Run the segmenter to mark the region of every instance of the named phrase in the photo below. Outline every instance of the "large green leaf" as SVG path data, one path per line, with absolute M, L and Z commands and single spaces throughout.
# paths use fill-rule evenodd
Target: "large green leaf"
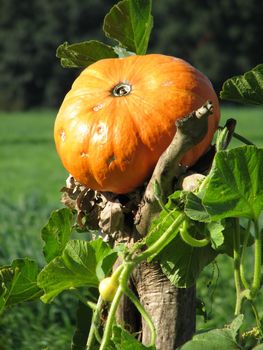
M 224 253 L 232 257 L 233 257 L 233 233 L 235 229 L 233 226 L 233 221 L 231 218 L 221 221 L 210 221 L 211 219 L 205 208 L 202 203 L 202 199 L 190 192 L 186 197 L 185 212 L 189 217 L 197 222 L 202 222 L 206 223 L 208 229 L 212 240 L 212 246 L 218 253 L 222 254 Z M 240 234 L 241 246 L 243 243 L 246 233 L 245 227 L 240 226 Z M 248 246 L 252 245 L 254 241 L 253 236 L 249 232 Z
M 45 291 L 41 299 L 45 302 L 50 302 L 62 291 L 83 286 L 92 287 L 98 287 L 99 279 L 104 277 L 112 267 L 117 255 L 100 237 L 97 241 L 90 242 L 78 240 L 72 240 L 68 242 L 61 256 L 54 258 L 40 273 L 38 279 L 38 285 Z M 104 259 L 107 263 L 102 263 Z
M 6 303 L 8 299 L 9 291 L 10 290 L 12 285 L 12 281 L 14 273 L 13 269 L 9 266 L 5 266 L 0 268 L 0 283 L 1 281 L 0 288 L 0 315 L 3 310 L 4 310 Z
M 96 268 L 96 274 L 98 278 L 98 280 L 101 280 L 107 276 L 112 268 L 112 267 L 116 260 L 118 253 L 119 246 L 113 249 L 112 249 L 100 238 L 98 239 L 90 242 L 90 246 L 94 249 L 97 263 Z
M 158 217 L 154 218 L 152 222 L 148 233 L 146 237 L 146 244 L 149 246 L 159 239 L 167 229 L 171 226 L 181 213 L 179 209 L 180 204 L 182 195 L 182 191 L 177 191 L 168 197 L 168 201 L 165 205 L 165 209 L 162 209 Z M 170 236 L 176 236 L 178 229 Z M 167 240 L 167 245 L 169 242 Z
M 112 340 L 117 350 L 153 350 L 157 349 L 153 346 L 146 346 L 141 343 L 137 340 L 129 333 L 124 329 L 122 327 L 114 325 L 113 329 Z
M 5 308 L 3 307 L 10 305 L 26 301 L 32 300 L 40 296 L 42 292 L 37 285 L 37 277 L 39 270 L 36 262 L 27 258 L 22 259 L 18 259 L 14 260 L 10 266 L 5 266 L 0 269 L 0 312 Z
M 224 234 L 223 236 L 224 226 L 221 222 L 211 222 L 207 224 L 207 228 L 209 232 L 211 240 L 211 244 L 212 248 L 217 250 L 219 247 L 223 245 L 224 241 Z
M 145 54 L 147 50 L 150 35 L 153 25 L 153 19 L 151 14 L 152 0 L 124 0 L 116 4 L 105 17 L 104 22 L 103 29 L 107 37 L 118 41 L 119 45 L 124 47 L 133 52 L 139 55 Z
M 200 273 L 204 267 L 214 260 L 218 253 L 212 249 L 210 245 L 203 247 L 193 247 L 187 244 L 178 236 L 174 240 L 161 251 L 157 257 L 158 260 L 164 273 L 175 286 L 185 288 L 189 287 L 194 284 Z
M 236 229 L 236 224 L 234 219 L 232 218 L 228 218 L 224 220 L 224 228 L 223 232 L 224 240 L 223 244 L 221 245 L 216 249 L 218 253 L 222 254 L 226 254 L 230 256 L 231 257 L 233 257 L 234 245 L 233 237 L 233 233 Z M 240 243 L 242 248 L 246 235 L 248 234 L 246 245 L 251 246 L 254 242 L 254 238 L 250 232 L 247 233 L 247 231 L 244 227 L 240 225 L 239 229 L 240 231 Z
M 260 64 L 251 70 L 247 72 L 243 75 L 233 77 L 227 80 L 224 84 L 221 93 L 220 91 L 220 96 L 222 99 L 234 101 L 243 103 L 248 104 L 252 104 L 259 105 L 263 104 L 263 64 Z
M 185 204 L 184 211 L 187 216 L 193 220 L 194 220 L 202 222 L 210 222 L 211 218 L 206 209 L 202 203 L 202 199 L 200 195 L 199 194 L 197 195 L 192 192 L 188 192 L 185 198 Z
M 61 59 L 61 63 L 62 67 L 67 68 L 81 68 L 86 67 L 95 62 L 101 59 L 108 58 L 114 58 L 118 57 L 113 47 L 112 47 L 101 42 L 94 40 L 84 42 L 72 44 L 70 45 L 66 42 L 60 45 L 57 49 L 56 56 Z
M 225 328 L 221 329 L 214 329 L 210 331 L 195 335 L 194 337 L 180 348 L 180 350 L 219 350 L 217 349 L 224 350 L 237 350 L 242 348 L 237 344 L 236 339 L 238 330 L 241 326 L 243 321 L 243 315 L 240 315 L 233 321 L 231 325 Z
M 246 146 L 224 151 L 218 152 L 215 158 L 215 165 L 212 172 L 209 176 L 210 178 L 202 202 L 206 210 L 214 221 L 229 217 L 245 217 L 253 219 L 257 219 L 263 208 L 263 149 L 259 149 L 254 146 Z
M 175 209 L 174 209 L 169 212 L 167 212 L 163 210 L 158 217 L 158 218 L 154 219 L 152 223 L 148 234 L 146 237 L 146 245 L 151 246 L 156 240 L 162 236 L 165 231 L 169 229 L 177 218 L 181 213 L 179 212 Z M 171 237 L 176 235 L 178 231 L 178 228 L 175 232 L 171 233 Z M 167 240 L 167 244 L 169 243 Z
M 71 211 L 67 208 L 63 208 L 55 211 L 52 213 L 47 224 L 46 224 L 42 230 L 42 238 L 45 243 L 43 250 L 46 261 L 49 262 L 54 258 L 60 255 L 65 247 L 70 238 L 72 232 L 73 220 L 73 215 Z

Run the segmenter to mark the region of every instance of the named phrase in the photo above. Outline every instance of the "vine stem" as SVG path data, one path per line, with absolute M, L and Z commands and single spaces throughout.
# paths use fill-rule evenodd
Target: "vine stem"
M 80 293 L 75 289 L 74 288 L 73 293 L 78 299 L 80 301 L 85 305 L 92 309 L 94 311 L 96 310 L 97 306 L 97 304 L 93 302 L 85 300 L 87 299 L 80 294 L 82 293 Z
M 153 243 L 150 247 L 141 253 L 136 256 L 133 261 L 137 264 L 138 264 L 144 260 L 146 260 L 150 258 L 151 260 L 169 243 L 175 238 L 179 231 L 179 228 L 185 219 L 185 215 L 186 214 L 180 213 L 176 219 L 169 227 L 161 236 L 157 241 Z
M 106 350 L 108 349 L 108 345 L 111 337 L 112 329 L 115 318 L 115 316 L 120 300 L 123 293 L 123 285 L 127 286 L 130 275 L 132 271 L 135 267 L 136 266 L 134 263 L 130 262 L 126 262 L 125 265 L 122 270 L 120 276 L 120 284 L 117 290 L 113 300 L 111 304 L 107 319 L 101 344 L 99 350 Z
M 100 316 L 100 312 L 102 305 L 103 301 L 101 297 L 99 297 L 96 308 L 93 314 L 92 319 L 91 325 L 89 333 L 88 340 L 87 338 L 86 350 L 91 350 L 93 349 L 93 345 L 97 332 L 97 324 Z
M 250 287 L 245 275 L 245 254 L 248 242 L 249 235 L 250 231 L 251 220 L 249 220 L 245 235 L 242 248 L 240 262 L 240 275 L 242 283 L 245 289 L 249 290 L 250 288 Z
M 255 252 L 254 269 L 254 273 L 252 287 L 252 292 L 254 296 L 258 291 L 260 287 L 261 283 L 261 262 L 262 258 L 261 245 L 262 245 L 261 234 L 259 230 L 258 222 L 255 218 L 254 222 L 255 232 Z
M 202 247 L 207 246 L 210 242 L 210 240 L 206 238 L 202 239 L 196 239 L 193 237 L 188 233 L 187 221 L 186 219 L 183 223 L 181 228 L 180 229 L 180 235 L 183 241 L 189 245 L 193 247 Z
M 234 268 L 234 277 L 236 292 L 236 298 L 235 315 L 239 315 L 241 312 L 242 299 L 243 299 L 241 287 L 240 268 L 240 231 L 239 220 L 240 219 L 237 218 L 233 219 L 235 224 L 234 226 L 233 241 L 233 248 Z
M 154 195 L 161 209 L 167 212 L 168 214 L 169 212 L 169 211 L 167 207 L 166 208 L 164 201 L 163 203 L 162 195 L 162 191 L 160 186 L 157 180 L 155 180 L 153 184 L 153 187 Z
M 252 309 L 254 313 L 255 318 L 258 330 L 260 333 L 261 337 L 263 337 L 262 329 L 261 324 L 260 318 L 258 312 L 258 311 L 253 301 L 251 299 L 250 302 Z
M 118 283 L 118 281 L 124 266 L 123 265 L 122 263 L 121 265 L 119 265 L 113 273 L 111 277 L 111 280 Z
M 255 144 L 241 135 L 235 132 L 233 132 L 232 136 L 242 142 L 247 145 L 255 145 Z M 218 129 L 220 130 L 224 129 L 224 127 L 219 126 Z
M 127 287 L 130 276 L 135 267 L 141 262 L 157 255 L 163 248 L 166 245 L 176 236 L 179 231 L 180 226 L 185 219 L 185 215 L 181 213 L 172 224 L 162 235 L 162 236 L 147 249 L 134 257 L 132 261 L 125 261 L 120 269 L 119 286 L 110 307 L 105 327 L 103 336 L 99 350 L 107 350 L 109 342 L 111 337 L 112 329 L 115 319 L 115 315 L 122 295 L 125 291 L 127 294 Z M 152 335 L 151 342 L 155 342 L 156 336 L 154 326 L 149 316 L 146 311 L 137 299 L 137 297 L 133 298 L 133 295 L 129 294 L 129 296 L 142 315 L 145 319 L 150 328 Z
M 106 323 L 104 330 L 103 336 L 99 350 L 107 350 L 111 335 L 112 331 L 112 327 L 114 322 L 115 316 L 116 311 L 120 301 L 120 299 L 123 293 L 122 287 L 120 285 L 117 290 L 111 305 L 108 315 Z

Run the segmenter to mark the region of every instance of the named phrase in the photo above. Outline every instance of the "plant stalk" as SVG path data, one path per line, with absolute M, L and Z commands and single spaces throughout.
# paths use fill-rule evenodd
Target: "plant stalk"
M 239 315 L 241 313 L 242 299 L 243 299 L 242 294 L 241 286 L 240 269 L 240 231 L 239 220 L 240 219 L 237 218 L 233 219 L 235 224 L 234 226 L 233 239 L 233 248 L 234 268 L 234 277 L 236 292 L 236 298 L 235 315 Z
M 255 318 L 258 330 L 260 333 L 261 337 L 263 337 L 261 322 L 258 312 L 258 311 L 253 301 L 251 300 L 250 302 Z
M 207 246 L 210 242 L 210 240 L 206 238 L 201 239 L 197 239 L 193 237 L 189 234 L 188 229 L 187 221 L 186 219 L 183 223 L 182 227 L 180 229 L 180 235 L 183 241 L 187 244 L 193 247 L 202 247 Z
M 240 264 L 240 275 L 242 283 L 245 289 L 249 290 L 250 288 L 250 287 L 245 275 L 245 254 L 248 242 L 249 235 L 250 231 L 251 220 L 250 219 L 247 227 L 246 232 L 244 239 L 241 253 Z
M 233 132 L 232 137 L 236 138 L 237 139 L 247 145 L 253 145 L 251 146 L 255 145 L 255 144 L 241 135 L 235 132 Z M 224 127 L 219 126 L 218 129 L 220 130 L 224 129 Z
M 111 336 L 113 324 L 115 319 L 115 315 L 122 295 L 123 293 L 124 287 L 122 286 L 127 286 L 130 275 L 136 265 L 134 263 L 130 262 L 124 262 L 124 266 L 121 270 L 120 279 L 120 283 L 113 300 L 111 304 L 106 323 L 102 340 L 99 350 L 107 350 L 108 346 Z
M 258 291 L 260 287 L 261 283 L 261 267 L 262 253 L 261 248 L 262 250 L 262 244 L 261 233 L 259 229 L 258 222 L 255 218 L 254 222 L 255 232 L 255 252 L 254 269 L 254 273 L 252 287 L 252 294 L 255 295 Z
M 103 336 L 99 350 L 106 350 L 108 349 L 108 345 L 111 337 L 112 329 L 115 318 L 115 314 L 120 301 L 120 299 L 123 293 L 121 286 L 119 286 L 117 290 L 113 300 L 111 304 L 106 323 L 104 330 Z
M 87 299 L 80 294 L 82 293 L 80 293 L 75 289 L 74 288 L 73 293 L 78 299 L 80 301 L 85 305 L 92 309 L 94 311 L 96 310 L 97 306 L 97 304 L 93 302 L 86 300 Z
M 172 224 L 161 236 L 157 241 L 153 243 L 150 247 L 143 252 L 136 256 L 133 260 L 136 264 L 136 265 L 143 261 L 144 260 L 146 260 L 150 258 L 151 260 L 168 244 L 175 238 L 179 231 L 179 228 L 185 219 L 185 214 L 181 213 Z
M 93 345 L 97 332 L 97 326 L 100 316 L 100 312 L 102 305 L 103 302 L 101 297 L 99 297 L 96 308 L 93 314 L 92 319 L 91 325 L 88 338 L 87 341 L 86 350 L 91 350 L 93 349 Z

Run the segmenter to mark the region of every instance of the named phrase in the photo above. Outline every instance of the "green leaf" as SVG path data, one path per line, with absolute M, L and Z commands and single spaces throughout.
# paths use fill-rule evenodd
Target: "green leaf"
M 151 0 L 123 0 L 115 5 L 106 16 L 104 20 L 103 29 L 107 37 L 118 41 L 119 45 L 124 47 L 128 50 L 139 55 L 144 55 L 147 51 L 150 35 L 153 25 L 153 18 L 151 14 L 151 10 L 152 4 Z
M 155 346 L 149 346 L 149 347 L 144 345 L 137 340 L 129 333 L 124 329 L 122 327 L 114 325 L 113 329 L 112 340 L 117 350 L 156 350 Z
M 214 250 L 208 245 L 204 247 L 193 247 L 187 244 L 178 236 L 168 245 L 167 245 L 157 257 L 158 261 L 160 261 L 161 268 L 164 273 L 168 278 L 176 287 L 187 288 L 194 284 L 200 273 L 204 267 L 214 260 L 218 253 Z
M 263 149 L 259 149 L 254 146 L 245 146 L 225 151 L 221 151 L 216 154 L 215 161 L 212 172 L 209 176 L 209 181 L 203 198 L 202 203 L 208 213 L 214 221 L 229 217 L 245 217 L 257 220 L 263 208 Z
M 61 44 L 57 49 L 56 56 L 61 59 L 61 63 L 62 67 L 67 68 L 81 68 L 86 67 L 97 61 L 101 59 L 110 58 L 114 58 L 118 57 L 117 53 L 115 52 L 114 48 L 101 42 L 94 40 L 83 42 L 69 45 L 68 42 Z
M 67 208 L 63 208 L 52 212 L 48 222 L 42 230 L 42 239 L 44 240 L 45 244 L 43 248 L 43 251 L 46 261 L 49 262 L 54 258 L 60 255 L 68 242 L 72 233 L 73 219 L 73 215 L 71 211 Z
M 206 209 L 202 203 L 202 199 L 198 196 L 192 192 L 188 192 L 186 196 L 185 202 L 185 206 L 184 211 L 187 216 L 193 220 L 201 222 L 207 222 L 211 221 L 211 220 L 210 216 L 206 210 Z
M 219 222 L 211 222 L 207 224 L 208 231 L 209 231 L 212 243 L 212 248 L 215 249 L 219 249 L 217 248 L 224 244 L 224 234 L 223 236 L 224 226 Z
M 148 234 L 146 237 L 146 242 L 147 246 L 151 245 L 160 238 L 165 231 L 170 227 L 179 215 L 180 213 L 174 209 L 169 212 L 169 213 L 163 210 L 160 214 L 158 218 L 154 219 L 152 223 Z
M 220 91 L 220 96 L 222 99 L 229 100 L 246 104 L 260 105 L 263 104 L 263 64 L 260 64 L 251 70 L 247 72 L 243 75 L 233 77 L 227 80 L 224 84 L 221 93 Z
M 117 245 L 116 248 L 112 249 L 101 239 L 100 239 L 95 240 L 90 242 L 90 246 L 94 249 L 97 263 L 96 270 L 96 274 L 98 278 L 98 280 L 101 280 L 107 276 L 112 268 L 117 258 L 118 252 L 119 247 Z
M 128 57 L 132 55 L 135 55 L 135 53 L 130 51 L 128 51 L 124 48 L 119 46 L 114 46 L 114 50 L 115 52 L 118 56 L 120 58 Z
M 22 259 L 18 259 L 14 260 L 10 266 L 5 266 L 0 268 L 0 312 L 7 306 L 18 303 L 26 301 L 32 300 L 40 296 L 42 292 L 37 285 L 37 277 L 39 270 L 36 262 L 27 258 Z
M 107 259 L 107 264 L 102 264 L 104 259 L 113 254 L 112 249 L 100 238 L 95 241 L 90 242 L 78 240 L 72 240 L 68 242 L 61 256 L 55 258 L 40 272 L 38 280 L 38 285 L 44 290 L 44 294 L 41 299 L 47 303 L 52 301 L 59 293 L 65 290 L 84 286 L 89 287 L 98 287 L 99 279 L 107 273 L 112 266 L 115 260 L 111 259 Z M 97 270 L 99 270 L 99 277 L 97 274 Z M 115 257 L 117 257 L 117 253 L 115 253 Z
M 165 205 L 165 210 L 163 209 L 158 216 L 159 217 L 154 218 L 152 222 L 148 233 L 146 237 L 146 243 L 149 247 L 151 245 L 160 238 L 165 231 L 171 226 L 176 219 L 181 213 L 179 209 L 182 193 L 181 191 L 177 191 L 168 197 L 168 201 Z M 176 236 L 178 230 L 175 233 Z
M 242 314 L 241 314 L 237 316 L 231 323 L 228 328 L 229 328 L 232 334 L 234 340 L 236 338 L 239 330 L 243 323 L 244 319 L 244 315 Z
M 227 149 L 228 143 L 229 145 L 230 135 L 230 130 L 229 128 L 225 126 L 222 130 L 218 129 L 217 132 L 215 143 L 215 146 L 216 152 Z M 227 122 L 228 123 L 229 119 Z
M 234 221 L 230 218 L 231 219 L 226 219 L 224 223 L 224 228 L 223 232 L 224 240 L 223 244 L 216 249 L 218 253 L 223 254 L 225 253 L 231 257 L 233 257 L 233 248 L 234 250 L 233 243 L 233 233 L 235 229 L 234 225 L 235 225 Z M 246 234 L 246 230 L 244 227 L 240 225 L 240 241 L 241 247 L 242 247 Z M 254 239 L 251 233 L 249 233 L 248 241 L 246 246 L 250 246 L 254 243 Z
M 243 321 L 243 315 L 241 315 L 236 318 L 228 328 L 218 329 L 214 329 L 210 331 L 195 335 L 194 337 L 180 348 L 180 350 L 218 350 L 216 349 L 225 350 L 236 350 L 241 348 L 236 341 L 237 332 L 241 325 Z

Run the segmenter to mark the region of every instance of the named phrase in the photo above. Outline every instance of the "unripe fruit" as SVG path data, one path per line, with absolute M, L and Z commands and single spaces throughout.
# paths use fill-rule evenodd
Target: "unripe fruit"
M 111 277 L 107 277 L 100 282 L 99 287 L 99 291 L 102 299 L 105 301 L 111 302 L 113 299 L 116 293 L 118 287 L 118 283 Z

